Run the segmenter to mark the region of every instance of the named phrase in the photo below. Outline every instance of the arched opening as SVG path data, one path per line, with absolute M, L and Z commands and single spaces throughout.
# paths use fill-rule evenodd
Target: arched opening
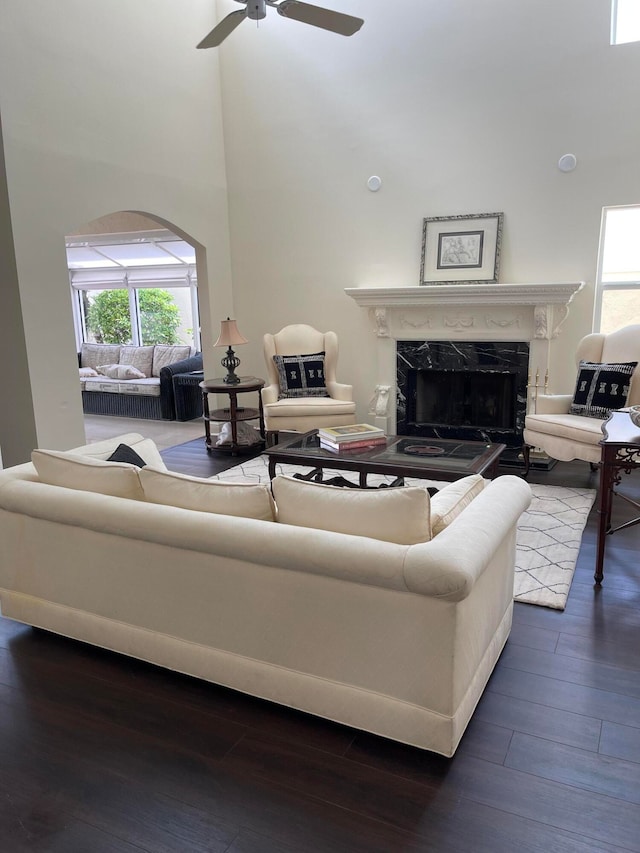
M 196 249 L 192 243 L 154 219 L 138 213 L 119 212 L 94 220 L 66 237 L 67 262 L 72 295 L 74 325 L 78 350 L 83 343 L 125 344 L 138 346 L 157 344 L 188 344 L 196 351 L 201 351 L 197 279 Z
M 187 426 L 182 421 L 194 421 L 193 429 L 200 435 L 201 397 L 198 383 L 203 378 L 200 309 L 198 295 L 198 268 L 206 265 L 204 247 L 166 221 L 143 212 L 118 211 L 87 223 L 65 236 L 65 243 L 76 344 L 79 355 L 80 380 L 87 439 L 107 438 L 129 431 L 143 431 L 149 436 L 163 435 L 162 447 L 185 440 L 176 430 Z M 121 418 L 134 419 L 145 423 L 122 422 Z

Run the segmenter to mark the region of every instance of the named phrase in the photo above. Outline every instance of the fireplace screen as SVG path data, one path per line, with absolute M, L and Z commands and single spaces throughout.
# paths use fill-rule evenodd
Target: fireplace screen
M 520 452 L 527 401 L 529 346 L 526 342 L 489 341 L 399 341 L 396 350 L 397 359 L 396 374 L 397 387 L 396 430 L 397 435 L 502 443 Z
M 513 428 L 515 419 L 516 377 L 513 372 L 502 372 L 435 370 L 418 370 L 408 370 L 407 421 L 420 424 L 474 427 L 482 429 L 491 428 Z

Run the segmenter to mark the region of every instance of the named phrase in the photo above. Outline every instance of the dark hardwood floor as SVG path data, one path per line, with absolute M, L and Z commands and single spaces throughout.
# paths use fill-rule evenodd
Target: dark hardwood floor
M 593 588 L 596 510 L 592 510 L 565 612 L 516 603 L 512 634 L 454 758 L 449 760 L 78 643 L 0 619 L 0 852 L 55 851 L 61 853 L 200 853 L 336 853 L 426 851 L 466 853 L 640 851 L 640 525 L 614 535 L 608 543 L 603 587 Z M 199 440 L 162 453 L 170 469 L 208 476 L 239 461 L 227 456 L 208 455 Z M 532 473 L 530 481 L 595 487 L 597 477 L 581 462 Z M 640 478 L 627 477 L 623 488 L 640 498 Z M 631 508 L 616 503 L 616 518 L 624 518 Z

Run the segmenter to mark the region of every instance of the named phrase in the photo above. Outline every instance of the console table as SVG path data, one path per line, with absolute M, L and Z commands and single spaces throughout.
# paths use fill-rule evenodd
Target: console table
M 242 451 L 255 450 L 260 442 L 249 445 L 238 443 L 237 426 L 238 422 L 258 419 L 260 439 L 264 443 L 265 429 L 262 402 L 260 391 L 265 384 L 265 380 L 255 377 L 240 377 L 240 381 L 235 384 L 227 384 L 221 377 L 202 381 L 198 384 L 202 391 L 203 405 L 203 416 L 205 427 L 205 442 L 208 453 L 212 450 L 221 451 L 235 455 Z M 212 422 L 229 422 L 231 426 L 232 442 L 226 445 L 217 445 L 212 442 L 210 426 Z M 237 402 L 237 395 L 249 392 L 258 392 L 258 408 L 238 407 Z M 208 394 L 227 394 L 229 398 L 229 407 L 210 411 L 208 398 Z
M 601 462 L 599 504 L 599 519 L 597 545 L 596 568 L 594 578 L 597 584 L 602 583 L 605 543 L 606 535 L 640 523 L 640 516 L 630 520 L 616 527 L 611 527 L 611 513 L 614 494 L 640 510 L 640 503 L 616 491 L 615 487 L 620 484 L 623 472 L 629 474 L 633 469 L 640 468 L 640 429 L 634 425 L 627 411 L 614 411 L 602 427 L 604 438 L 600 441 L 601 451 Z

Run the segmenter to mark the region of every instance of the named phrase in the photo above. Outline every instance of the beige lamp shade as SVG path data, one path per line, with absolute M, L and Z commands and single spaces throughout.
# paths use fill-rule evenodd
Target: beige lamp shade
M 220 334 L 213 347 L 227 347 L 226 355 L 221 361 L 222 366 L 228 371 L 223 381 L 228 384 L 237 384 L 241 381 L 234 371 L 241 364 L 240 360 L 233 351 L 232 346 L 235 346 L 248 343 L 248 340 L 241 334 L 237 328 L 235 320 L 228 319 L 222 320 Z
M 228 318 L 221 321 L 221 327 L 219 336 L 213 347 L 225 346 L 226 347 L 239 345 L 248 343 L 248 341 L 238 330 L 235 319 Z

